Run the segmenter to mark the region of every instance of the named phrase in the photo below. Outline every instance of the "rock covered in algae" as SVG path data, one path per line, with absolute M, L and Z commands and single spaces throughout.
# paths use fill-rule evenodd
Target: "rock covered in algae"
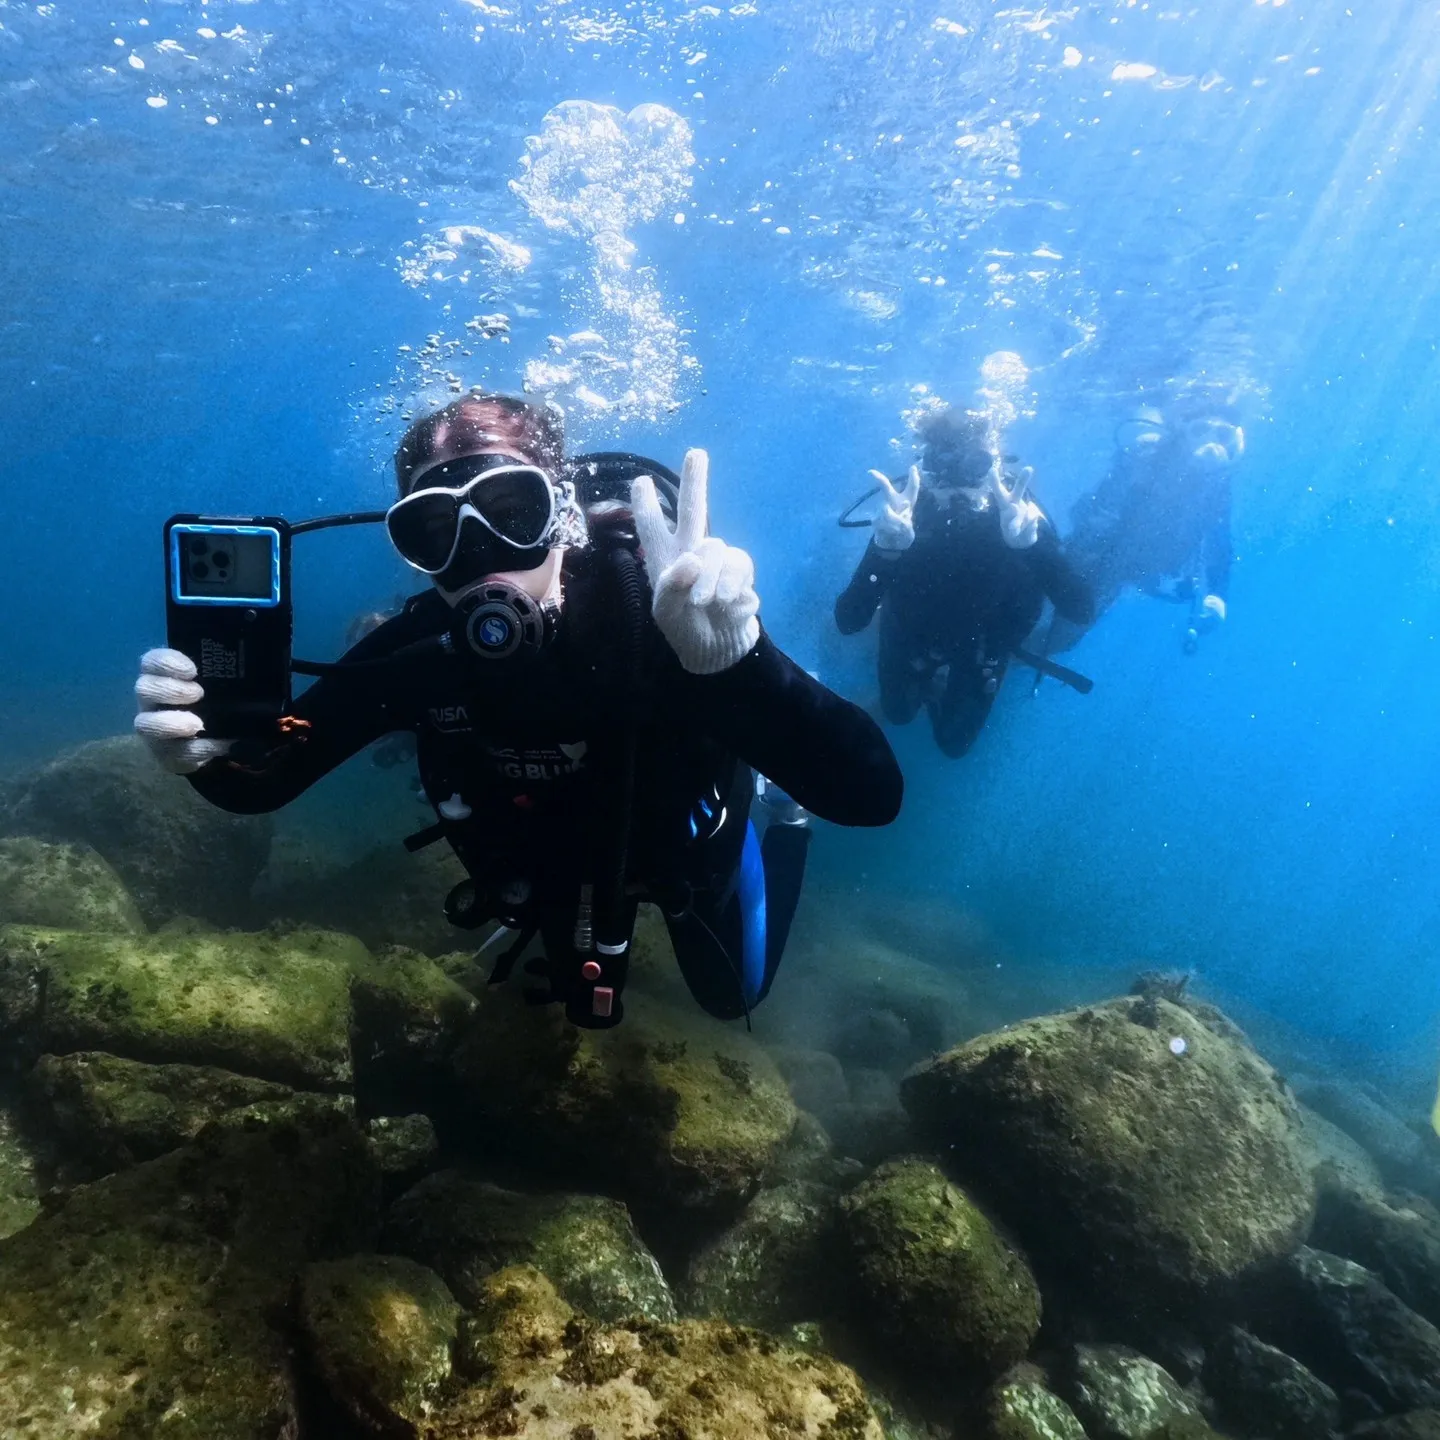
M 439 1143 L 433 1123 L 426 1114 L 412 1114 L 401 1116 L 382 1116 L 371 1119 L 365 1126 L 375 1164 L 389 1182 L 414 1183 L 424 1171 L 432 1167 L 439 1152 Z
M 1205 1352 L 1204 1379 L 1208 1392 L 1214 1397 L 1220 1417 L 1245 1433 L 1264 1435 L 1269 1440 L 1325 1440 L 1340 1428 L 1340 1403 L 1334 1391 L 1298 1361 L 1240 1327 L 1232 1326 Z
M 191 914 L 228 924 L 244 920 L 250 889 L 266 864 L 272 832 L 269 816 L 235 816 L 207 803 L 185 782 L 162 772 L 137 736 L 130 735 L 92 742 L 60 756 L 8 788 L 0 831 L 59 843 L 88 844 L 120 875 L 147 923 L 154 926 L 177 914 Z
M 434 1374 L 434 1351 L 421 1347 L 417 1381 L 406 1382 L 401 1364 L 382 1364 L 388 1393 L 416 1394 L 431 1407 L 421 1423 L 414 1408 L 403 1414 L 387 1406 L 366 1378 L 376 1371 L 366 1360 L 385 1346 L 374 1327 L 366 1334 L 367 1308 L 357 1307 L 348 1324 L 334 1326 L 328 1341 L 352 1352 L 318 1356 L 321 1373 L 355 1378 L 342 1398 L 354 1414 L 385 1417 L 386 1433 L 437 1440 L 471 1440 L 484 1435 L 518 1436 L 526 1440 L 635 1440 L 635 1436 L 691 1437 L 695 1440 L 750 1440 L 769 1435 L 826 1440 L 884 1440 L 857 1376 L 837 1362 L 791 1349 L 759 1332 L 715 1322 L 684 1322 L 662 1325 L 639 1318 L 609 1326 L 575 1314 L 537 1270 L 524 1266 L 505 1269 L 485 1281 L 473 1313 L 462 1318 L 449 1382 L 426 1394 L 425 1380 Z M 382 1322 L 406 1303 L 393 1273 L 384 1280 L 389 1289 Z M 415 1307 L 434 1311 L 434 1285 L 427 1281 L 416 1287 Z
M 701 1208 L 736 1205 L 754 1190 L 792 1133 L 797 1115 L 787 1087 L 766 1052 L 744 1034 L 701 1016 L 652 1003 L 634 1009 L 620 1026 L 604 1032 L 570 1027 L 556 1007 L 528 1007 L 518 992 L 507 988 L 487 994 L 455 1056 L 454 1071 L 480 1121 L 500 1130 L 517 1150 L 528 1148 L 540 1156 L 567 1155 L 600 1183 L 612 1185 L 634 1203 Z
M 1039 1329 L 1042 1299 L 1025 1260 L 1002 1238 L 974 1202 L 931 1161 L 909 1157 L 885 1163 L 841 1200 L 840 1235 L 855 1289 L 856 1323 L 888 1349 L 892 1358 L 912 1371 L 962 1376 L 968 1383 L 989 1382 L 1024 1356 Z
M 1351 1434 L 1351 1440 L 1440 1440 L 1440 1408 L 1426 1408 L 1403 1415 L 1394 1416 L 1359 1426 Z
M 1218 1440 L 1193 1400 L 1170 1374 L 1152 1360 L 1126 1347 L 1111 1345 L 1079 1345 L 1074 1356 L 1073 1389 L 1068 1397 L 1091 1440 Z
M 117 873 L 96 851 L 87 845 L 50 843 L 30 837 L 0 838 L 0 924 L 34 925 L 100 933 L 139 934 L 146 930 L 139 909 Z
M 1289 1260 L 1278 1285 L 1268 1295 L 1275 1307 L 1275 1339 L 1337 1390 L 1355 1389 L 1373 1397 L 1388 1412 L 1440 1405 L 1440 1330 L 1405 1305 L 1372 1272 L 1348 1260 L 1304 1246 Z
M 302 924 L 354 933 L 374 950 L 396 944 L 433 957 L 455 949 L 466 937 L 445 918 L 443 903 L 450 890 L 467 877 L 463 866 L 448 845 L 440 843 L 411 854 L 395 843 L 380 847 L 338 870 L 285 884 L 264 895 L 265 911 Z
M 1328 1188 L 1377 1196 L 1384 1194 L 1385 1183 L 1378 1166 L 1362 1145 L 1337 1126 L 1302 1103 L 1298 1108 L 1318 1191 L 1323 1195 Z
M 332 1114 L 251 1131 L 205 1131 L 193 1145 L 72 1191 L 61 1204 L 0 1245 L 0 1412 L 8 1434 L 43 1440 L 90 1434 L 108 1437 L 166 1436 L 186 1440 L 275 1440 L 296 1422 L 286 1335 L 275 1324 L 305 1263 L 370 1245 L 377 1216 L 378 1186 L 362 1136 L 344 1116 Z
M 1422 1197 L 1403 1194 L 1375 1196 L 1337 1187 L 1322 1188 L 1320 1205 L 1310 1239 L 1314 1246 L 1359 1263 L 1377 1274 L 1387 1287 L 1410 1308 L 1435 1325 L 1440 1325 L 1440 1211 Z
M 675 1319 L 675 1304 L 657 1261 L 639 1238 L 623 1203 L 598 1196 L 571 1194 L 522 1194 L 449 1170 L 429 1176 L 399 1198 L 390 1209 L 382 1239 L 383 1246 L 437 1270 L 464 1304 L 476 1304 L 488 1277 L 509 1265 L 529 1264 L 544 1274 L 568 1303 L 600 1320 L 618 1320 L 637 1314 L 660 1321 Z
M 30 1076 L 32 1101 L 51 1133 L 71 1158 L 84 1161 L 90 1174 L 98 1174 L 161 1155 L 190 1141 L 204 1126 L 230 1109 L 262 1102 L 288 1099 L 293 1092 L 285 1086 L 215 1068 L 179 1064 L 151 1065 L 100 1052 L 78 1052 L 63 1056 L 43 1055 Z
M 0 1041 L 9 1038 L 41 1054 L 101 1050 L 136 1060 L 211 1065 L 306 1088 L 344 1088 L 352 1082 L 350 1035 L 352 977 L 373 967 L 368 950 L 354 937 L 319 931 L 228 933 L 129 937 L 11 926 L 0 929 Z
M 17 1107 L 6 1098 L 0 1099 L 0 1240 L 23 1229 L 40 1213 L 40 1189 L 36 1175 L 37 1153 L 17 1121 Z
M 390 1434 L 399 1422 L 413 1434 L 435 1410 L 442 1388 L 451 1375 L 452 1347 L 456 1337 L 460 1308 L 438 1274 L 403 1257 L 367 1254 L 338 1260 L 313 1263 L 304 1273 L 300 1290 L 300 1321 L 324 1385 L 368 1428 Z
M 709 1242 L 691 1259 L 684 1285 L 683 1304 L 688 1314 L 719 1317 L 772 1331 L 827 1311 L 834 1278 L 830 1267 L 836 1196 L 827 1187 L 803 1182 L 794 1182 L 760 1191 L 731 1226 Z
M 1165 1000 L 1140 997 L 1035 1019 L 980 1038 L 921 1065 L 906 1078 L 901 1094 L 921 1129 L 950 1148 L 957 1166 L 1004 1199 L 1005 1215 L 1029 1241 L 1067 1259 L 1076 1251 L 1093 1275 L 1113 1285 L 1145 1280 L 1171 1300 L 1175 1285 L 1190 1293 L 1234 1280 L 1289 1253 L 1303 1240 L 1314 1211 L 1314 1183 L 1294 1103 L 1271 1068 L 1253 1052 Z
M 1059 1398 L 1038 1381 L 1021 1377 L 997 1385 L 988 1398 L 987 1413 L 990 1440 L 1087 1440 L 1086 1433 L 1072 1410 Z

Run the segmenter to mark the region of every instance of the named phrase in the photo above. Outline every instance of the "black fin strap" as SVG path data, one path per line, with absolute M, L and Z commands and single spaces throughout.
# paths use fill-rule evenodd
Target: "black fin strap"
M 438 821 L 405 838 L 402 843 L 407 852 L 415 853 L 444 838 L 447 831 L 446 823 Z

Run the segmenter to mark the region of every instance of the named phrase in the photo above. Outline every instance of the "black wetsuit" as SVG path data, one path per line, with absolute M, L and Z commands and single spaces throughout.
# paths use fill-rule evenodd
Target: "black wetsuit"
M 598 881 L 614 853 L 613 824 L 628 735 L 635 741 L 628 856 L 627 938 L 640 897 L 656 900 L 666 910 L 681 967 L 702 1005 L 727 1019 L 746 1012 L 736 973 L 735 883 L 753 790 L 753 766 L 813 814 L 843 825 L 884 825 L 898 814 L 904 782 L 881 729 L 858 709 L 811 679 L 763 634 L 753 652 L 722 674 L 698 676 L 686 673 L 650 618 L 648 586 L 644 594 L 638 688 L 612 664 L 619 626 L 599 544 L 565 556 L 565 603 L 549 642 L 537 657 L 498 662 L 445 654 L 429 643 L 450 627 L 454 612 L 434 590 L 411 598 L 402 613 L 362 639 L 291 707 L 304 727 L 253 766 L 216 761 L 190 778 L 197 791 L 219 806 L 240 813 L 275 810 L 383 734 L 408 730 L 416 735 L 420 779 L 447 838 L 474 881 L 474 894 L 451 917 L 468 924 L 499 916 L 521 929 L 538 928 L 545 944 L 551 993 L 579 1023 L 589 1023 L 591 990 L 578 979 L 583 957 L 574 943 L 582 886 Z M 798 871 L 791 892 L 765 890 L 772 910 L 765 979 L 767 989 L 798 894 Z M 602 960 L 618 1000 L 624 967 Z
M 1231 479 L 1227 468 L 1210 471 L 1197 467 L 1183 444 L 1174 439 L 1154 453 L 1119 452 L 1101 483 L 1072 507 L 1067 549 L 1076 568 L 1095 592 L 1097 620 L 1130 585 L 1149 596 L 1194 605 L 1207 594 L 1227 599 L 1233 549 L 1231 530 Z M 1054 654 L 1077 643 L 1085 627 L 1055 625 L 1046 647 Z
M 1052 524 L 1045 518 L 1034 546 L 1016 551 L 1005 544 L 995 506 L 976 511 L 964 495 L 954 495 L 944 507 L 931 491 L 922 489 L 914 510 L 915 543 L 900 555 L 886 555 L 872 542 L 835 607 L 836 626 L 846 635 L 864 629 L 880 609 L 879 676 L 883 711 L 891 723 L 908 724 L 926 702 L 937 744 L 949 757 L 964 755 L 983 729 L 1010 656 L 1038 622 L 1047 596 L 1061 614 L 1087 624 L 1094 604 L 1088 588 L 1066 559 Z M 942 691 L 933 694 L 937 670 L 949 667 Z

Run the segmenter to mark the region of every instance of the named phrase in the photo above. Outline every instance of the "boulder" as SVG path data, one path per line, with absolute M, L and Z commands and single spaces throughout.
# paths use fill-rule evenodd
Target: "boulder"
M 428 1099 L 447 1086 L 452 1055 L 471 1023 L 477 1002 L 434 961 L 416 950 L 389 945 L 377 952 L 373 966 L 356 965 L 350 984 L 351 1028 L 350 1038 L 357 1088 L 373 1109 L 427 1108 Z
M 1293 1099 L 1264 1060 L 1166 1000 L 1141 997 L 1035 1019 L 978 1039 L 920 1066 L 904 1080 L 901 1098 L 923 1134 L 946 1147 L 956 1167 L 1003 1200 L 1004 1213 L 1034 1248 L 1059 1264 L 1078 1264 L 1092 1279 L 1135 1300 L 1174 1304 L 1177 1286 L 1190 1295 L 1230 1283 L 1289 1254 L 1306 1235 L 1314 1210 L 1314 1184 Z
M 637 1314 L 656 1320 L 671 1320 L 676 1314 L 673 1298 L 657 1263 L 636 1232 L 623 1203 L 593 1195 L 521 1194 L 447 1169 L 426 1178 L 397 1200 L 389 1211 L 381 1245 L 436 1270 L 463 1304 L 474 1305 L 489 1276 L 512 1264 L 530 1264 L 544 1274 L 569 1304 L 600 1320 L 618 1320 Z
M 1403 1303 L 1436 1326 L 1440 1326 L 1440 1211 L 1420 1196 L 1408 1195 L 1373 1196 L 1354 1191 L 1323 1189 L 1311 1241 L 1317 1248 L 1345 1257 L 1373 1271 Z
M 374 951 L 394 944 L 432 957 L 465 947 L 468 934 L 448 923 L 443 907 L 450 890 L 467 878 L 464 868 L 447 843 L 437 843 L 412 854 L 397 843 L 378 847 L 342 869 L 280 886 L 265 896 L 265 911 L 302 925 L 344 931 L 358 936 Z
M 793 1183 L 761 1191 L 729 1228 L 707 1243 L 690 1261 L 682 1293 L 684 1311 L 695 1316 L 711 1316 L 774 1331 L 792 1323 L 826 1313 L 831 1307 L 833 1280 L 830 1270 L 836 1197 L 826 1186 Z
M 421 1176 L 432 1167 L 439 1153 L 439 1143 L 432 1121 L 423 1113 L 401 1116 L 383 1116 L 370 1119 L 365 1128 L 374 1162 L 389 1186 L 404 1188 L 418 1181 Z
M 517 990 L 497 987 L 484 998 L 452 1064 L 478 1124 L 487 1126 L 541 1163 L 559 1154 L 603 1185 L 614 1187 L 635 1205 L 699 1210 L 737 1206 L 754 1191 L 793 1133 L 797 1114 L 786 1085 L 766 1052 L 744 1033 L 689 1011 L 672 1011 L 658 1002 L 637 1008 L 615 1029 L 594 1032 L 570 1026 L 556 1007 L 528 1007 Z
M 1351 1432 L 1351 1440 L 1440 1440 L 1440 1409 L 1428 1408 L 1403 1415 L 1389 1417 L 1360 1426 Z
M 1068 1397 L 1090 1440 L 1219 1440 L 1207 1425 L 1197 1405 L 1162 1367 L 1135 1351 L 1116 1345 L 1080 1345 L 1075 1348 Z
M 269 816 L 233 816 L 202 799 L 187 782 L 162 772 L 139 739 L 130 735 L 92 742 L 69 752 L 7 787 L 4 813 L 0 815 L 0 832 L 59 843 L 91 846 L 118 873 L 147 923 L 154 926 L 176 914 L 193 914 L 225 924 L 243 923 L 252 885 L 266 864 L 272 831 Z
M 100 933 L 139 934 L 146 930 L 137 906 L 116 871 L 89 845 L 48 843 L 31 837 L 0 838 L 0 924 L 33 925 Z
M 816 1117 L 802 1110 L 785 1145 L 777 1154 L 763 1176 L 763 1185 L 770 1189 L 796 1181 L 810 1182 L 835 1188 L 844 1188 L 861 1178 L 866 1168 L 860 1163 L 839 1153 L 825 1128 Z
M 827 1052 L 800 1047 L 782 1046 L 771 1050 L 771 1055 L 790 1089 L 797 1106 L 823 1119 L 850 1102 L 849 1085 L 839 1059 Z
M 25 1228 L 40 1212 L 40 1188 L 36 1177 L 37 1157 L 35 1148 L 17 1122 L 16 1108 L 7 1097 L 0 1099 L 0 1240 Z
M 78 1052 L 63 1056 L 43 1055 L 29 1078 L 33 1105 L 69 1162 L 85 1175 L 94 1176 L 161 1155 L 192 1140 L 204 1126 L 228 1110 L 255 1103 L 288 1099 L 292 1093 L 289 1087 L 216 1068 L 178 1064 L 152 1065 L 100 1052 Z
M 0 1242 L 0 1410 L 8 1432 L 34 1440 L 68 1440 L 75 1435 L 166 1436 L 181 1440 L 275 1440 L 297 1424 L 286 1333 L 276 1326 L 299 1272 L 307 1262 L 369 1245 L 377 1218 L 378 1189 L 363 1140 L 347 1118 L 334 1114 L 285 1125 L 203 1133 L 194 1144 L 75 1190 L 24 1230 Z
M 845 1269 L 852 1275 L 855 1323 L 904 1368 L 919 1374 L 953 1376 L 972 1383 L 988 1383 L 1024 1356 L 1040 1327 L 1041 1297 L 1025 1261 L 999 1234 L 971 1198 L 928 1160 L 909 1157 L 885 1163 L 841 1200 L 839 1234 Z
M 915 1150 L 920 1140 L 900 1099 L 899 1085 L 895 1077 L 881 1070 L 856 1068 L 848 1073 L 851 1101 L 833 1111 L 829 1120 L 837 1148 L 867 1165 L 874 1166 L 894 1156 Z
M 986 1411 L 989 1440 L 1087 1440 L 1086 1433 L 1072 1410 L 1057 1396 L 1036 1380 L 1018 1378 L 999 1383 L 989 1396 Z
M 351 1268 L 353 1294 L 383 1296 L 383 1303 L 349 1304 L 344 1296 L 333 1299 L 336 1321 L 310 1343 L 328 1348 L 315 1356 L 319 1371 L 343 1387 L 337 1398 L 381 1433 L 451 1440 L 498 1434 L 540 1440 L 627 1440 L 640 1435 L 739 1440 L 778 1434 L 842 1440 L 884 1440 L 857 1376 L 837 1362 L 787 1348 L 770 1336 L 715 1321 L 660 1325 L 640 1318 L 609 1326 L 577 1315 L 538 1271 L 526 1266 L 505 1269 L 485 1281 L 472 1314 L 461 1318 L 450 1380 L 434 1401 L 444 1299 L 433 1278 L 419 1279 L 408 1297 L 394 1271 L 361 1286 L 353 1273 L 369 1262 L 361 1258 Z M 418 1345 L 409 1326 L 390 1344 L 396 1316 L 411 1317 L 426 1341 Z
M 1388 1184 L 1402 1186 L 1414 1185 L 1418 1177 L 1427 1176 L 1431 1169 L 1420 1136 L 1404 1122 L 1372 1087 L 1340 1079 L 1296 1078 L 1295 1089 L 1304 1103 L 1351 1137 L 1373 1158 Z
M 1440 1406 L 1440 1330 L 1404 1305 L 1373 1273 L 1349 1260 L 1304 1246 L 1287 1263 L 1277 1287 L 1266 1286 L 1268 1336 L 1340 1392 L 1351 1388 L 1373 1397 L 1383 1410 L 1392 1411 Z
M 369 1254 L 311 1264 L 303 1274 L 299 1300 L 300 1323 L 323 1384 L 370 1431 L 419 1435 L 426 1418 L 433 1414 L 451 1372 L 451 1354 L 461 1309 L 438 1274 L 402 1257 Z
M 1335 1188 L 1377 1196 L 1383 1194 L 1385 1183 L 1378 1167 L 1368 1152 L 1346 1132 L 1302 1103 L 1299 1109 L 1306 1145 L 1319 1191 Z
M 1336 1393 L 1301 1363 L 1239 1327 L 1232 1326 L 1207 1350 L 1203 1375 L 1206 1389 L 1215 1399 L 1219 1417 L 1243 1433 L 1264 1436 L 1268 1440 L 1326 1440 L 1340 1429 L 1341 1407 Z
M 206 934 L 137 937 L 96 935 L 13 926 L 0 929 L 0 1038 L 35 1054 L 100 1050 L 139 1061 L 213 1066 L 309 1089 L 340 1089 L 351 1085 L 350 990 L 352 978 L 373 966 L 368 950 L 354 937 L 319 931 Z

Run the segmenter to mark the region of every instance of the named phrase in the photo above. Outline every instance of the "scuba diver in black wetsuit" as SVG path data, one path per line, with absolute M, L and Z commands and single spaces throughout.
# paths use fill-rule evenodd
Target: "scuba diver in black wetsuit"
M 1194 653 L 1202 636 L 1217 629 L 1228 614 L 1228 584 L 1233 552 L 1231 533 L 1232 475 L 1244 451 L 1244 433 L 1237 423 L 1192 405 L 1189 418 L 1168 417 L 1148 406 L 1117 428 L 1115 454 L 1103 481 L 1073 506 L 1067 548 L 1078 571 L 1096 591 L 1098 621 L 1127 587 L 1190 608 L 1183 644 L 1186 653 Z M 1074 646 L 1088 629 L 1059 617 L 1051 624 L 1043 646 L 1047 653 L 1059 653 Z
M 176 650 L 151 651 L 142 659 L 136 728 L 162 763 L 214 803 L 239 814 L 278 809 L 377 737 L 402 730 L 416 734 L 419 772 L 437 823 L 412 841 L 447 839 L 471 876 L 445 902 L 449 918 L 467 929 L 493 919 L 519 934 L 491 975 L 501 980 L 537 932 L 546 958 L 529 962 L 534 1002 L 561 1001 L 573 1023 L 602 1029 L 618 1022 L 636 906 L 647 899 L 662 907 L 683 975 L 701 1006 L 721 1019 L 745 1016 L 770 988 L 796 907 L 809 839 L 806 810 L 843 825 L 884 826 L 897 816 L 904 784 L 890 748 L 871 718 L 806 675 L 761 629 L 749 555 L 706 534 L 708 457 L 689 451 L 677 492 L 668 471 L 635 455 L 564 456 L 560 412 L 494 394 L 465 398 L 410 426 L 395 459 L 400 498 L 384 517 L 394 546 L 435 585 L 352 647 L 294 702 L 284 737 L 256 754 L 202 732 L 195 664 Z M 756 796 L 772 820 L 761 839 L 750 816 Z M 655 476 L 670 492 L 662 512 Z
M 928 414 L 916 428 L 922 442 L 921 460 L 898 487 L 879 471 L 872 471 L 885 498 L 865 554 L 834 609 L 837 626 L 844 635 L 862 631 L 880 609 L 879 678 L 883 712 L 893 724 L 908 724 L 925 703 L 937 745 L 949 757 L 959 757 L 969 751 L 985 723 L 1012 655 L 1034 665 L 1039 659 L 1019 649 L 1050 599 L 1060 613 L 1080 624 L 1089 623 L 1093 602 L 1087 587 L 1068 563 L 1052 525 L 1036 503 L 1023 495 L 1027 479 L 1006 477 L 986 416 L 947 408 Z M 1084 690 L 1090 683 L 1058 667 L 1046 667 Z

